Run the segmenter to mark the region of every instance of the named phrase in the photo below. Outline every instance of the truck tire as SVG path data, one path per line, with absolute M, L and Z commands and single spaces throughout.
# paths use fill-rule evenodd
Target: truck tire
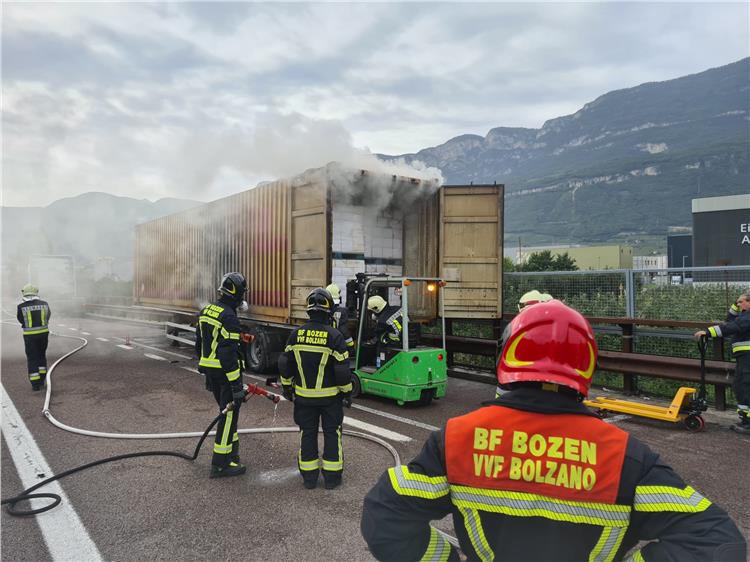
M 249 344 L 247 356 L 249 370 L 256 373 L 268 373 L 272 365 L 271 364 L 272 349 L 271 338 L 262 330 L 254 327 L 248 331 L 253 337 L 253 341 Z

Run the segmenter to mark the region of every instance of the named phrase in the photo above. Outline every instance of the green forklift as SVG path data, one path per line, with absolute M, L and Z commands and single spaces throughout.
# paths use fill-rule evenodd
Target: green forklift
M 373 276 L 359 274 L 357 285 L 347 284 L 347 303 L 358 312 L 358 328 L 356 342 L 356 353 L 353 372 L 353 397 L 362 394 L 371 394 L 395 400 L 399 406 L 415 402 L 422 405 L 429 405 L 432 400 L 445 396 L 447 384 L 447 360 L 443 303 L 443 287 L 447 284 L 440 278 Z M 387 345 L 373 337 L 375 333 L 376 323 L 367 307 L 368 298 L 379 294 L 388 302 L 401 297 L 402 328 L 401 341 L 396 345 Z M 439 299 L 431 309 L 437 311 L 440 306 L 439 314 L 442 339 L 442 348 L 429 347 L 420 345 L 421 323 L 429 320 L 437 326 L 436 318 L 420 318 L 420 322 L 410 320 L 408 296 L 410 287 L 412 291 L 422 288 L 425 299 Z

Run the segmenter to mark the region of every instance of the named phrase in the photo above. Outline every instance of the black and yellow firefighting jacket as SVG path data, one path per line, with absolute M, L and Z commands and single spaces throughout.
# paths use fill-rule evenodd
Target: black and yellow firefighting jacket
M 331 326 L 312 320 L 291 333 L 284 351 L 279 360 L 279 368 L 283 387 L 294 386 L 295 400 L 302 404 L 322 404 L 330 402 L 340 394 L 350 393 L 352 389 L 349 355 L 343 335 Z
M 726 321 L 717 325 L 711 326 L 706 330 L 707 334 L 712 338 L 727 337 L 731 337 L 732 345 L 732 351 L 734 356 L 750 353 L 750 310 L 743 311 L 733 304 L 729 311 Z
M 629 434 L 593 416 L 584 406 L 568 396 L 535 388 L 516 389 L 466 415 L 450 419 L 443 429 L 430 435 L 420 454 L 410 463 L 389 469 L 365 497 L 361 526 L 362 533 L 373 555 L 380 561 L 459 560 L 456 550 L 429 522 L 451 514 L 462 552 L 471 560 L 611 562 L 622 560 L 639 541 L 653 541 L 627 556 L 628 561 L 668 562 L 745 561 L 746 542 L 726 513 L 680 479 L 654 452 Z
M 235 306 L 229 299 L 220 298 L 216 303 L 210 304 L 201 310 L 198 324 L 196 328 L 196 341 L 195 345 L 196 353 L 199 357 L 199 370 L 204 373 L 209 373 L 213 369 L 220 369 L 225 373 L 227 380 L 231 383 L 240 379 L 241 375 L 240 358 L 240 335 L 241 327 L 236 313 Z
M 354 342 L 348 326 L 349 318 L 349 314 L 347 308 L 337 304 L 332 315 L 332 323 L 333 327 L 340 331 L 344 338 L 347 348 L 351 350 L 354 346 Z
M 37 334 L 48 333 L 49 329 L 48 325 L 51 314 L 49 306 L 46 301 L 37 298 L 19 303 L 17 309 L 17 318 L 22 326 L 24 336 L 28 336 Z
M 397 345 L 401 343 L 403 328 L 402 308 L 388 305 L 378 316 L 375 332 L 378 342 L 385 345 Z

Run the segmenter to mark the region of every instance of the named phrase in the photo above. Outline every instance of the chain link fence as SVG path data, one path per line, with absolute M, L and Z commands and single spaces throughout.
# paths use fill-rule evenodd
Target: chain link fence
M 518 299 L 527 291 L 536 290 L 549 293 L 589 317 L 600 318 L 637 318 L 649 320 L 702 322 L 708 325 L 724 321 L 729 307 L 741 293 L 750 291 L 750 266 L 740 266 L 558 272 L 531 272 L 505 273 L 503 291 L 504 313 L 516 313 Z M 634 332 L 632 351 L 639 353 L 698 359 L 699 355 L 693 336 L 694 328 L 639 326 Z M 622 350 L 621 328 L 614 323 L 594 324 L 600 349 L 615 351 Z M 668 396 L 678 387 L 678 382 L 651 380 L 649 391 Z M 621 388 L 621 375 L 603 373 L 598 377 L 600 384 Z M 725 346 L 723 360 L 731 360 L 729 346 Z

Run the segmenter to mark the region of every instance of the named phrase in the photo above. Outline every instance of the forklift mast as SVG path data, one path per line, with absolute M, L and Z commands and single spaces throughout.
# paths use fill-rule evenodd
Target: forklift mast
M 366 307 L 366 303 L 363 302 L 365 297 L 365 289 L 369 279 L 381 277 L 384 278 L 389 276 L 385 273 L 357 273 L 354 279 L 347 281 L 346 286 L 346 307 L 351 319 L 358 319 L 361 311 Z M 388 287 L 384 286 L 375 288 L 370 296 L 377 295 L 381 295 L 387 302 L 388 298 Z

